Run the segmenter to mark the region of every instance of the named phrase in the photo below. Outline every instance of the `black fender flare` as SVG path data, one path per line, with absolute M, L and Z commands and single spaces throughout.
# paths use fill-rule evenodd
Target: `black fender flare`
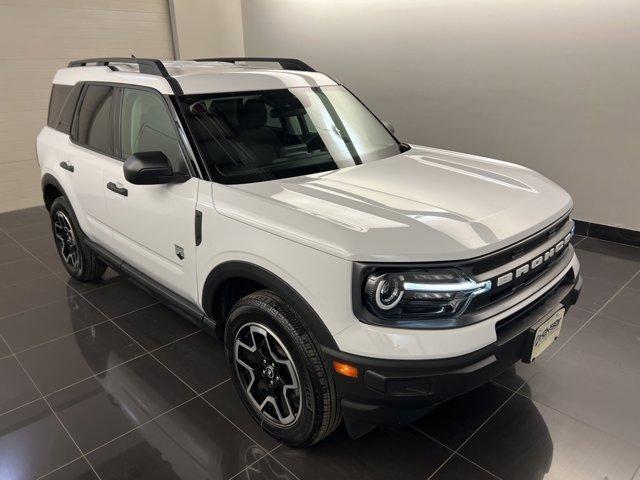
M 234 278 L 240 278 L 254 281 L 273 291 L 287 301 L 300 316 L 301 321 L 307 330 L 311 332 L 320 346 L 339 350 L 333 337 L 320 317 L 304 298 L 292 287 L 285 281 L 265 268 L 249 262 L 241 261 L 227 261 L 216 266 L 208 275 L 203 288 L 202 299 L 202 306 L 207 315 L 212 315 L 216 295 L 220 293 L 218 289 L 225 281 Z
M 44 196 L 45 188 L 49 185 L 54 186 L 64 196 L 68 199 L 69 198 L 64 189 L 59 182 L 53 175 L 49 173 L 45 173 L 41 180 L 41 188 Z

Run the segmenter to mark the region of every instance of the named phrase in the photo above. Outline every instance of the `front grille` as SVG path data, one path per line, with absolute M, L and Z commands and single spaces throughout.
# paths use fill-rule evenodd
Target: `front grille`
M 526 277 L 523 281 L 509 285 L 494 288 L 485 294 L 480 295 L 473 300 L 469 308 L 471 311 L 486 307 L 507 298 L 522 289 L 536 282 L 550 268 L 566 256 L 570 251 L 564 250 L 561 254 L 553 256 L 555 258 L 536 269 L 535 273 Z
M 547 292 L 535 301 L 531 303 L 521 310 L 497 322 L 495 326 L 497 336 L 499 340 L 503 338 L 508 330 L 517 325 L 518 321 L 531 314 L 537 309 L 542 307 L 546 303 L 548 299 L 554 296 L 559 289 L 573 282 L 575 278 L 573 270 L 571 268 L 565 275 L 562 280 Z
M 563 244 L 562 250 L 552 256 L 536 267 L 517 277 L 514 272 L 520 267 L 528 265 L 536 258 L 544 258 L 544 254 L 564 240 L 573 227 L 572 222 L 567 217 L 544 230 L 535 236 L 496 255 L 480 261 L 472 266 L 472 273 L 475 279 L 479 281 L 492 280 L 492 287 L 489 291 L 474 298 L 467 309 L 467 313 L 472 313 L 507 299 L 519 291 L 532 285 L 542 277 L 555 265 L 570 255 L 571 248 Z M 514 274 L 514 279 L 502 285 L 498 285 L 497 279 L 508 273 Z

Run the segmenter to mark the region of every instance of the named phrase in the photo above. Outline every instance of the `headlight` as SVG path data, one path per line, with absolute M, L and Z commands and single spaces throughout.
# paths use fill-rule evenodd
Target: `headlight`
M 366 278 L 364 286 L 364 300 L 366 308 L 377 317 L 392 318 L 400 317 L 407 318 L 438 318 L 456 316 L 462 314 L 473 297 L 491 289 L 491 281 L 477 282 L 471 279 L 461 272 L 454 269 L 436 269 L 395 272 L 373 272 Z

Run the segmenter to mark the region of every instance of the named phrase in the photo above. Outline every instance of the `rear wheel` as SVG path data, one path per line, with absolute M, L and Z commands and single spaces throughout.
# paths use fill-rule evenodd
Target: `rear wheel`
M 246 296 L 236 303 L 229 315 L 225 331 L 225 346 L 228 359 L 231 365 L 233 382 L 243 402 L 253 417 L 268 433 L 291 446 L 306 446 L 317 442 L 333 431 L 340 421 L 340 414 L 333 384 L 322 363 L 318 349 L 310 334 L 304 329 L 296 312 L 282 299 L 272 291 L 264 290 Z
M 71 276 L 83 282 L 95 281 L 103 276 L 107 266 L 96 257 L 86 244 L 75 215 L 67 199 L 61 196 L 55 199 L 50 209 L 52 230 L 57 250 L 65 268 Z

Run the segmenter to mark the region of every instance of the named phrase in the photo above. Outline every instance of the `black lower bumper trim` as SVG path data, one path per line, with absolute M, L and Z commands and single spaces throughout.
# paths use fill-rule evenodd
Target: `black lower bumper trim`
M 393 360 L 369 358 L 324 348 L 324 352 L 329 362 L 336 360 L 356 366 L 359 372 L 358 378 L 349 378 L 335 373 L 334 377 L 345 418 L 377 424 L 397 424 L 409 423 L 423 415 L 440 403 L 471 390 L 487 382 L 523 359 L 529 338 L 529 329 L 543 318 L 550 315 L 561 306 L 567 309 L 576 302 L 581 288 L 582 280 L 580 276 L 575 278 L 571 269 L 568 275 L 555 287 L 536 302 L 500 323 L 497 329 L 497 341 L 477 351 L 459 357 L 431 360 Z

